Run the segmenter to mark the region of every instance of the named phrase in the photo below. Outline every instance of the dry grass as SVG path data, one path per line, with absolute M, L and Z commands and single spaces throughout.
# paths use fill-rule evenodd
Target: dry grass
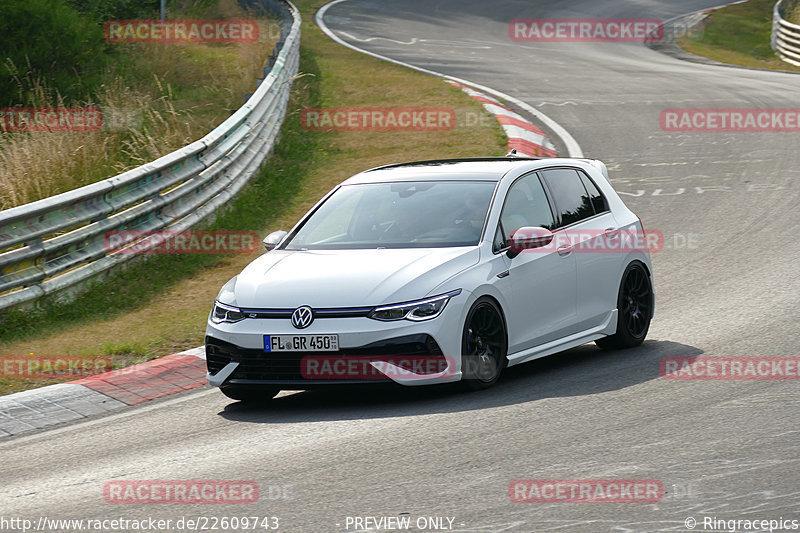
M 0 144 L 0 208 L 4 209 L 38 200 L 103 179 L 156 158 L 189 142 L 199 126 L 190 113 L 177 111 L 171 99 L 165 96 L 154 101 L 151 96 L 126 86 L 120 77 L 101 88 L 96 101 L 88 104 L 102 108 L 105 125 L 101 131 L 58 131 L 6 133 Z M 64 102 L 59 99 L 45 104 L 46 107 L 64 107 Z
M 800 2 L 796 2 L 794 6 L 789 10 L 787 11 L 786 16 L 786 20 L 792 23 L 800 25 Z
M 65 102 L 39 79 L 31 79 L 12 65 L 20 89 L 21 107 L 71 107 L 98 106 L 102 109 L 105 123 L 102 130 L 86 132 L 28 132 L 0 133 L 0 210 L 24 204 L 101 180 L 155 159 L 202 137 L 243 104 L 245 95 L 255 90 L 256 80 L 267 61 L 278 35 L 275 22 L 261 19 L 258 43 L 226 44 L 122 44 L 121 60 L 89 102 Z M 207 16 L 237 18 L 247 18 L 233 0 L 222 0 Z

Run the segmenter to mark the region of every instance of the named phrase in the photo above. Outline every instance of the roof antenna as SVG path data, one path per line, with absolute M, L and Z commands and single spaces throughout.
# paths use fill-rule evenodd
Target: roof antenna
M 512 150 L 507 153 L 505 157 L 517 157 L 517 151 L 514 147 Z

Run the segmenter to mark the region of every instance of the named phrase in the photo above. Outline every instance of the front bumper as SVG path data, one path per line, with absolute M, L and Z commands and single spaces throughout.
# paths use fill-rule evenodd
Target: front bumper
M 365 317 L 323 314 L 315 310 L 315 318 L 309 327 L 299 330 L 293 326 L 289 317 L 252 314 L 237 323 L 215 323 L 208 319 L 206 333 L 207 379 L 212 386 L 241 385 L 262 385 L 299 390 L 331 385 L 393 382 L 409 386 L 450 382 L 461 380 L 461 341 L 465 307 L 470 295 L 465 291 L 451 299 L 438 317 L 422 321 L 380 321 Z M 264 335 L 317 335 L 338 334 L 339 352 L 265 352 Z M 335 371 L 309 377 L 306 357 L 323 359 L 321 366 L 331 365 Z M 355 361 L 361 370 L 354 379 L 349 371 L 338 372 L 337 360 Z M 413 359 L 409 365 L 401 366 L 397 358 Z M 421 360 L 426 364 L 421 372 L 418 364 Z
M 459 362 L 443 354 L 439 344 L 429 334 L 415 334 L 378 341 L 359 347 L 344 348 L 334 352 L 266 352 L 262 349 L 244 348 L 211 336 L 206 337 L 207 380 L 213 386 L 233 385 L 266 385 L 305 389 L 323 386 L 365 384 L 394 382 L 406 385 L 440 383 L 460 380 Z

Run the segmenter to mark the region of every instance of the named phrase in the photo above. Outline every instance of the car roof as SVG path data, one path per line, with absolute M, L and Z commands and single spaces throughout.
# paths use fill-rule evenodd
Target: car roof
M 386 165 L 370 169 L 357 174 L 343 182 L 343 184 L 354 184 L 405 181 L 498 181 L 510 171 L 516 169 L 524 171 L 533 170 L 544 167 L 564 165 L 583 166 L 587 164 L 586 160 L 563 158 L 539 158 L 514 156 L 512 157 L 498 157 L 447 159 L 420 161 Z

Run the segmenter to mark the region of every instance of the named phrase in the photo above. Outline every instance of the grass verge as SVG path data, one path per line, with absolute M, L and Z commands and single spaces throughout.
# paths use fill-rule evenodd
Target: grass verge
M 772 21 L 772 16 L 775 0 L 754 0 L 745 3 L 729 6 L 713 12 L 706 21 L 703 30 L 691 36 L 679 39 L 678 44 L 688 52 L 720 62 L 748 67 L 775 69 L 800 72 L 800 68 L 784 62 L 772 51 L 770 44 Z
M 795 24 L 800 25 L 800 3 L 797 3 L 786 15 L 786 19 L 790 22 Z
M 503 155 L 507 143 L 501 128 L 484 109 L 461 91 L 437 79 L 363 55 L 331 42 L 313 23 L 313 14 L 327 0 L 302 0 L 296 3 L 303 17 L 300 76 L 295 83 L 286 122 L 282 127 L 281 141 L 263 168 L 212 225 L 211 229 L 250 229 L 265 234 L 273 229 L 287 229 L 330 188 L 360 170 L 387 163 L 433 158 Z M 0 356 L 11 357 L 57 355 L 110 356 L 117 368 L 202 344 L 209 307 L 219 288 L 257 254 L 229 256 L 179 255 L 151 256 L 108 278 L 68 305 L 43 301 L 40 310 L 6 312 L 0 318 Z M 450 131 L 313 132 L 302 129 L 299 116 L 306 107 L 448 107 L 455 111 L 456 127 Z M 47 384 L 41 381 L 0 378 L 0 394 Z

